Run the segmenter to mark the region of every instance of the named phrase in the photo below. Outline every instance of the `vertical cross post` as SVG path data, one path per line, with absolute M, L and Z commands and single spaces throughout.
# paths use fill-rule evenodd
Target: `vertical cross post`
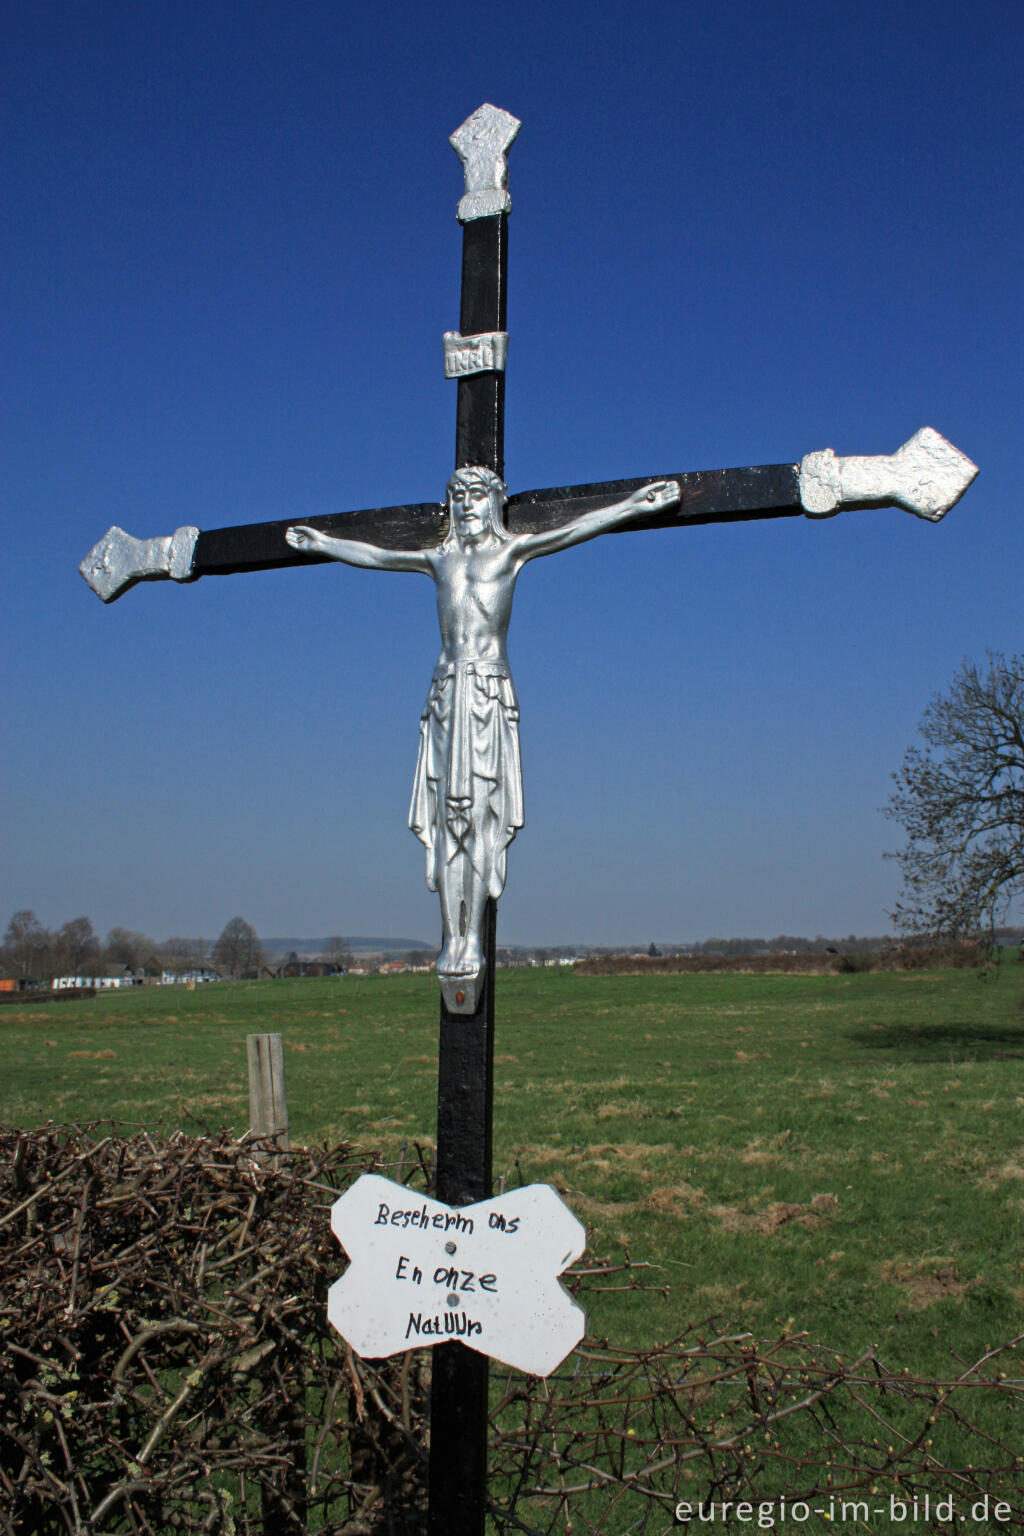
M 460 331 L 463 336 L 505 332 L 508 255 L 508 217 L 503 213 L 475 220 L 463 226 Z M 505 376 L 503 367 L 462 376 L 458 380 L 455 469 L 476 465 L 486 467 L 504 478 L 504 412 Z
M 488 901 L 485 923 L 486 972 L 478 1006 L 474 1014 L 450 1013 L 442 998 L 440 1014 L 436 1172 L 436 1197 L 449 1205 L 465 1205 L 491 1196 L 496 901 Z M 488 1419 L 488 1358 L 456 1341 L 437 1345 L 433 1350 L 430 1407 L 429 1536 L 483 1536 L 486 1518 Z
M 463 237 L 459 336 L 446 338 L 446 362 L 450 343 L 481 360 L 457 375 L 456 469 L 474 465 L 504 473 L 504 378 L 509 202 L 505 155 L 520 126 L 510 115 L 485 105 L 450 139 L 466 170 L 466 194 L 458 205 Z M 488 900 L 484 928 L 485 980 L 473 1014 L 450 1012 L 442 996 L 440 1012 L 436 1170 L 436 1197 L 449 1204 L 463 1206 L 491 1195 L 496 901 Z M 488 1424 L 488 1359 L 455 1341 L 434 1348 L 430 1416 L 429 1536 L 483 1536 L 485 1527 Z

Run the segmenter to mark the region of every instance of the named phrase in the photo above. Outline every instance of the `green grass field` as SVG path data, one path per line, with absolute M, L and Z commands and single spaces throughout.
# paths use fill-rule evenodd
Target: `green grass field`
M 1024 967 L 1011 960 L 991 970 L 836 976 L 712 975 L 588 978 L 558 970 L 502 972 L 498 979 L 495 1170 L 510 1182 L 550 1181 L 592 1230 L 595 1252 L 652 1261 L 669 1297 L 638 1293 L 591 1297 L 590 1331 L 633 1346 L 659 1342 L 710 1316 L 768 1339 L 788 1322 L 842 1352 L 877 1343 L 887 1365 L 948 1376 L 954 1352 L 965 1362 L 1024 1329 Z M 152 1127 L 247 1129 L 245 1035 L 278 1030 L 284 1037 L 293 1141 L 355 1140 L 393 1158 L 403 1143 L 433 1143 L 438 1005 L 433 977 L 405 976 L 142 989 L 79 1001 L 5 1007 L 0 1014 L 4 1059 L 0 1117 L 13 1126 L 113 1118 Z

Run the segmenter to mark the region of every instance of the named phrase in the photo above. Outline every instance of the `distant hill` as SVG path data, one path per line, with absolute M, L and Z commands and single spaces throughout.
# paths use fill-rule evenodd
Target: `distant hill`
M 413 950 L 428 950 L 432 953 L 438 946 L 421 940 L 398 937 L 368 937 L 343 935 L 354 956 L 375 953 L 393 953 L 404 954 Z M 318 956 L 328 943 L 328 938 L 260 937 L 264 950 L 270 954 L 284 956 L 293 952 L 302 957 Z

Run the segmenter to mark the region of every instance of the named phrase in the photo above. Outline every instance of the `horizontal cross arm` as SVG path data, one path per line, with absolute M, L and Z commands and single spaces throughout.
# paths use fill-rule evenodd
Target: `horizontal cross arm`
M 196 545 L 192 576 L 221 575 L 326 562 L 330 557 L 304 554 L 292 548 L 284 539 L 287 529 L 299 523 L 334 537 L 358 540 L 384 549 L 417 550 L 441 543 L 448 525 L 446 506 L 435 502 L 301 518 L 296 517 L 259 524 L 237 526 L 200 533 Z
M 671 480 L 679 483 L 680 501 L 668 511 L 658 511 L 609 526 L 607 532 L 803 515 L 818 518 L 871 506 L 895 506 L 935 523 L 956 503 L 978 473 L 977 465 L 935 430 L 925 426 L 891 455 L 838 457 L 830 448 L 806 454 L 800 463 L 669 474 L 520 493 L 510 499 L 507 511 L 508 528 L 515 533 L 544 533 L 564 526 L 589 511 L 623 498 L 653 480 Z
M 326 562 L 329 557 L 305 554 L 291 547 L 285 539 L 286 530 L 297 522 L 294 518 L 202 531 L 194 527 L 182 527 L 172 536 L 138 540 L 115 526 L 109 530 L 80 565 L 79 570 L 92 589 L 108 604 L 140 581 L 169 578 L 186 583 L 208 575 L 224 575 Z M 448 523 L 445 505 L 434 502 L 327 515 L 304 519 L 305 525 L 336 537 L 352 538 L 384 549 L 415 550 L 438 545 L 444 536 Z
M 930 521 L 938 521 L 963 493 L 978 472 L 974 463 L 933 429 L 925 427 L 891 455 L 839 457 L 829 449 L 806 454 L 800 463 L 678 473 L 529 491 L 510 497 L 505 514 L 512 534 L 542 534 L 558 530 L 658 480 L 679 483 L 679 504 L 614 523 L 604 531 L 651 529 L 800 515 L 826 518 L 841 510 L 880 505 L 898 506 Z M 111 602 L 139 581 L 165 578 L 188 582 L 205 575 L 221 575 L 323 562 L 327 556 L 307 554 L 290 546 L 285 537 L 295 518 L 202 532 L 188 525 L 165 537 L 138 540 L 114 526 L 79 566 L 83 577 L 105 602 Z M 334 514 L 308 519 L 304 525 L 330 535 L 400 552 L 438 548 L 448 529 L 447 506 L 434 502 Z
M 667 510 L 637 517 L 607 530 L 612 532 L 676 527 L 680 525 L 729 522 L 804 514 L 799 485 L 799 465 L 780 464 L 733 469 L 660 474 L 637 478 L 528 491 L 511 496 L 506 511 L 506 523 L 512 533 L 540 533 L 560 528 L 587 512 L 623 498 L 653 481 L 670 480 L 680 484 L 680 503 Z

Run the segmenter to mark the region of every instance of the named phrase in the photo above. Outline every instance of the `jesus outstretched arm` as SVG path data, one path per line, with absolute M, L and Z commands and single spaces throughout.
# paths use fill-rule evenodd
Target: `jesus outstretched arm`
M 569 523 L 556 529 L 520 535 L 514 541 L 515 553 L 523 562 L 577 545 L 632 519 L 662 511 L 680 501 L 681 489 L 676 480 L 650 481 L 623 500 L 608 507 L 600 508 L 582 514 Z
M 297 525 L 286 529 L 285 538 L 291 547 L 303 553 L 326 556 L 354 566 L 373 569 L 417 572 L 429 574 L 431 569 L 427 559 L 422 551 L 391 550 L 357 540 L 335 538 L 306 525 Z

